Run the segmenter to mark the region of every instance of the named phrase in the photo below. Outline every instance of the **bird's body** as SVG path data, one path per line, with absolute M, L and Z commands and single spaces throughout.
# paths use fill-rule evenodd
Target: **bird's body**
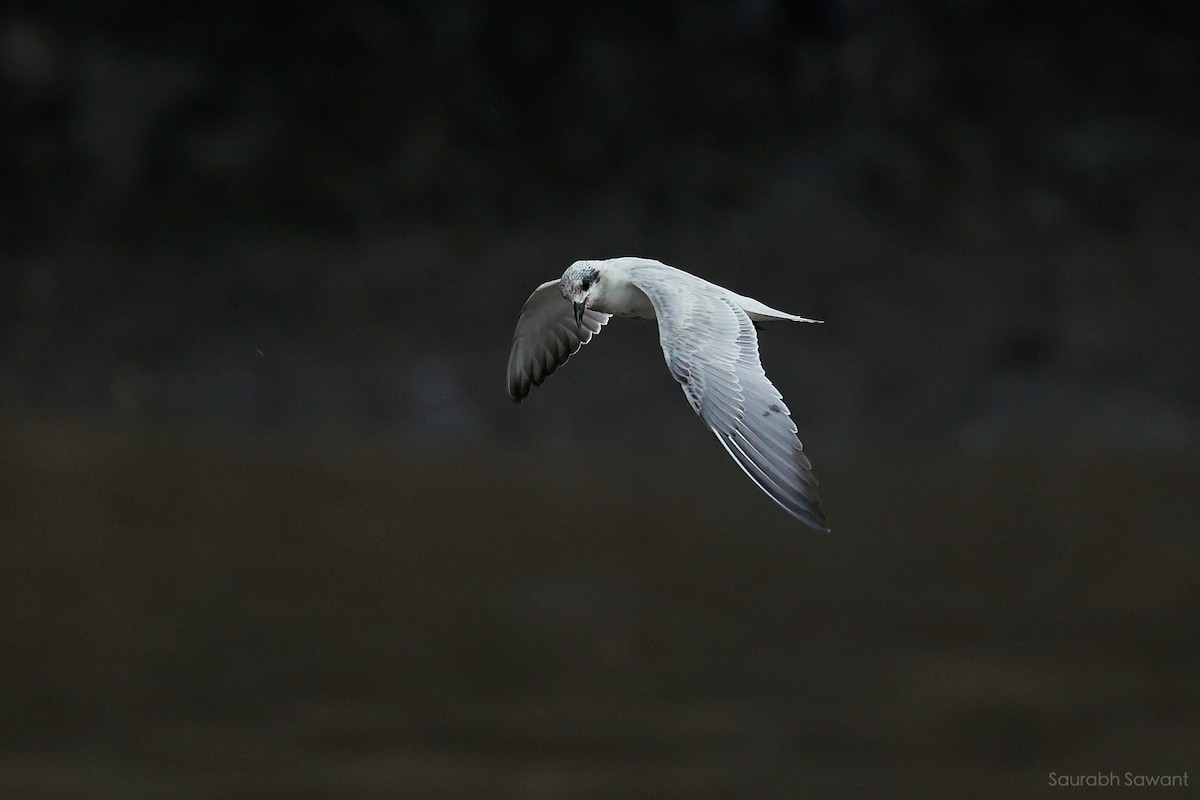
M 814 528 L 828 531 L 816 492 L 817 483 L 781 395 L 768 380 L 759 361 L 755 323 L 774 320 L 818 322 L 778 310 L 686 272 L 647 258 L 626 257 L 604 260 L 575 262 L 558 281 L 543 283 L 527 300 L 516 328 L 508 366 L 508 388 L 513 399 L 518 402 L 573 355 L 614 316 L 659 321 L 660 343 L 670 372 L 679 381 L 691 405 L 746 474 L 781 507 Z

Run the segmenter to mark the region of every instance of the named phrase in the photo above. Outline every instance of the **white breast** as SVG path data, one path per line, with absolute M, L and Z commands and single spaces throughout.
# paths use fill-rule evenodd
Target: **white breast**
M 628 281 L 616 276 L 610 276 L 610 280 L 606 281 L 605 291 L 602 296 L 594 298 L 595 302 L 589 305 L 599 311 L 627 318 L 650 320 L 656 319 L 655 311 L 648 297 L 639 289 Z

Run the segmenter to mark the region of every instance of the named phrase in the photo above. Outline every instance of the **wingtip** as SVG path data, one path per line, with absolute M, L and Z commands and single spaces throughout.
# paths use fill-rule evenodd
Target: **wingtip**
M 528 393 L 526 392 L 522 393 L 520 383 L 517 381 L 510 378 L 507 384 L 507 391 L 513 403 L 520 403 Z
M 815 515 L 810 513 L 799 513 L 796 511 L 788 509 L 796 518 L 809 527 L 821 534 L 828 534 L 831 530 L 827 524 L 823 514 L 818 511 Z
M 813 495 L 813 506 L 805 522 L 816 531 L 823 534 L 828 534 L 832 530 L 829 526 L 824 512 L 820 505 L 820 500 Z M 815 475 L 814 477 L 814 487 L 815 485 Z

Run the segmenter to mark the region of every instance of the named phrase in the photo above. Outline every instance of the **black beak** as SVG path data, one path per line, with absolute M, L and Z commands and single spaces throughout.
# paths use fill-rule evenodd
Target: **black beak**
M 574 312 L 574 318 L 578 329 L 581 326 L 582 321 L 586 308 L 586 301 L 584 302 L 577 302 L 573 304 Z

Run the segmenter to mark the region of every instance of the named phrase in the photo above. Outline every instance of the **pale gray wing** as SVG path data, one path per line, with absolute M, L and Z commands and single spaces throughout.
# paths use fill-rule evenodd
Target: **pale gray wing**
M 691 405 L 746 474 L 781 507 L 815 529 L 828 531 L 816 490 L 817 481 L 782 396 L 766 376 L 759 358 L 756 329 L 748 316 L 726 292 L 695 278 L 646 270 L 635 275 L 632 282 L 649 297 L 657 314 L 662 348 L 671 374 L 679 381 Z
M 588 309 L 584 314 L 581 326 L 577 327 L 574 319 L 572 304 L 561 295 L 558 288 L 558 280 L 545 282 L 533 292 L 524 305 L 514 333 L 507 370 L 507 382 L 510 396 L 517 403 L 527 396 L 532 386 L 540 386 L 547 377 L 563 364 L 596 334 L 610 319 L 612 315 Z

